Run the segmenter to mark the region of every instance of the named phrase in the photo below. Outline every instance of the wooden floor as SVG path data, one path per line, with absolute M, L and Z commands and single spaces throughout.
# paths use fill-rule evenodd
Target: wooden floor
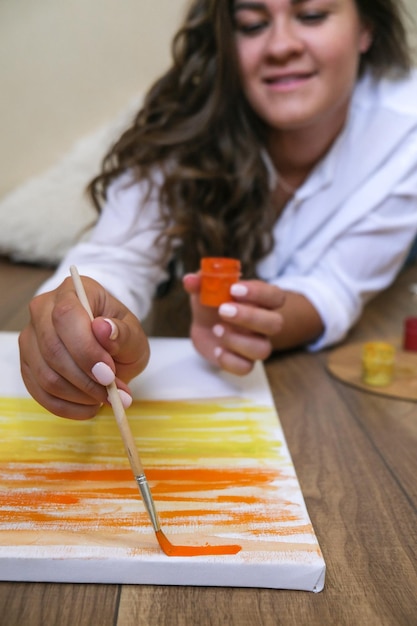
M 417 404 L 412 402 L 391 399 L 358 390 L 332 378 L 326 368 L 326 352 L 314 354 L 297 351 L 272 358 L 266 365 L 269 381 L 309 512 L 327 565 L 326 588 L 320 593 L 259 589 L 102 585 L 0 583 L 0 626 L 6 626 L 210 626 L 304 626 L 417 626 Z M 411 294 L 410 285 L 417 282 L 417 266 L 403 272 L 395 286 L 374 300 L 349 338 L 349 342 L 401 336 L 404 317 L 417 314 L 417 297 Z M 11 265 L 0 261 L 0 329 L 19 330 L 28 319 L 26 304 L 37 285 L 48 276 L 49 270 Z

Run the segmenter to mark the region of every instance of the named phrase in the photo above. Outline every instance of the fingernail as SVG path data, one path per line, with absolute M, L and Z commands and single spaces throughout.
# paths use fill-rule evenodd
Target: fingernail
M 244 296 L 248 294 L 248 290 L 247 286 L 240 283 L 236 283 L 232 285 L 230 289 L 230 293 L 235 296 Z
M 219 308 L 218 313 L 226 317 L 234 317 L 237 313 L 237 309 L 234 305 L 227 303 L 223 303 Z
M 118 328 L 114 322 L 110 319 L 106 318 L 104 318 L 104 321 L 108 323 L 111 329 L 111 333 L 110 334 L 109 339 L 113 340 L 116 339 L 119 333 Z
M 218 324 L 212 328 L 212 330 L 213 334 L 217 337 L 219 338 L 223 336 L 225 331 L 225 329 L 222 325 Z
M 98 362 L 93 366 L 91 371 L 99 384 L 106 386 L 112 383 L 115 379 L 115 375 L 111 368 L 106 364 L 102 362 Z
M 217 346 L 214 350 L 214 356 L 218 359 L 222 353 L 223 351 L 221 347 Z
M 119 395 L 124 409 L 128 409 L 131 405 L 133 401 L 132 397 L 128 393 L 121 389 L 117 389 Z M 110 397 L 106 398 L 111 405 Z

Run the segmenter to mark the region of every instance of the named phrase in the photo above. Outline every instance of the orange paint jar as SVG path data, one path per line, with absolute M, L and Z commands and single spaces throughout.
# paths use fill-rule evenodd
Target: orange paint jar
M 223 303 L 231 300 L 230 291 L 230 287 L 239 280 L 241 273 L 241 266 L 240 261 L 232 258 L 214 257 L 206 257 L 201 260 L 200 268 L 201 272 L 201 279 L 200 302 L 206 306 L 218 307 Z

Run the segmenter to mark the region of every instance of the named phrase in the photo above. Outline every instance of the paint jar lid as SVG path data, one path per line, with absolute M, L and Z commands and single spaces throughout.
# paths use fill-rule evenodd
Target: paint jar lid
M 200 267 L 203 272 L 217 273 L 240 272 L 241 266 L 240 261 L 236 259 L 232 258 L 220 257 L 205 257 L 201 259 Z

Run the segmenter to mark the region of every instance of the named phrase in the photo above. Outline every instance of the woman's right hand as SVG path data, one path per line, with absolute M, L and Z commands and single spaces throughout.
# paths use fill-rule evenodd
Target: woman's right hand
M 67 278 L 57 289 L 34 297 L 30 304 L 30 322 L 19 335 L 21 371 L 24 382 L 30 394 L 49 411 L 60 416 L 75 419 L 86 419 L 94 416 L 102 404 L 108 401 L 106 387 L 115 379 L 124 405 L 128 406 L 131 401 L 129 389 L 126 383 L 145 369 L 149 359 L 149 343 L 139 321 L 122 303 L 110 295 L 99 283 L 88 277 L 81 277 L 95 319 L 93 323 L 77 297 L 71 278 Z

